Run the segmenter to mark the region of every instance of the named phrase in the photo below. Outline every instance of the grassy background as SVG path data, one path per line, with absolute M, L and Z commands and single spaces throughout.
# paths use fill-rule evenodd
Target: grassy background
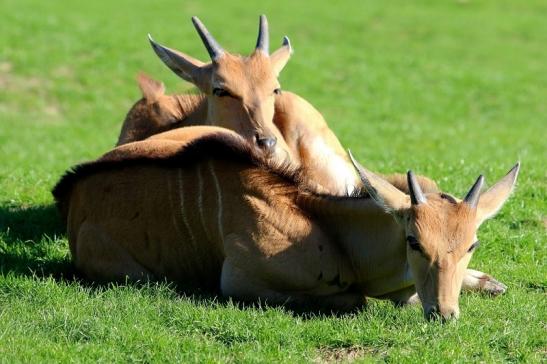
M 0 218 L 0 362 L 90 361 L 223 361 L 240 362 L 365 360 L 401 362 L 476 361 L 545 361 L 547 354 L 546 266 L 545 231 L 546 222 L 547 58 L 547 5 L 543 0 L 513 1 L 393 1 L 300 2 L 281 0 L 251 4 L 246 1 L 100 1 L 76 2 L 3 0 L 0 4 Z M 198 14 L 225 48 L 246 55 L 254 46 L 259 13 L 268 14 L 273 44 L 279 44 L 283 35 L 289 34 L 296 52 L 280 78 L 284 88 L 300 93 L 321 110 L 345 146 L 350 147 L 366 167 L 383 172 L 413 170 L 436 179 L 445 191 L 462 195 L 481 172 L 491 184 L 519 160 L 523 163 L 517 191 L 496 219 L 484 224 L 478 236 L 483 243 L 470 266 L 491 273 L 510 287 L 506 295 L 493 299 L 468 293 L 461 298 L 462 319 L 446 325 L 424 322 L 420 308 L 396 309 L 386 302 L 373 301 L 363 313 L 342 317 L 300 317 L 276 308 L 241 308 L 223 300 L 180 296 L 166 285 L 93 287 L 73 280 L 64 230 L 57 217 L 49 190 L 68 166 L 98 156 L 114 144 L 125 114 L 139 94 L 133 77 L 141 69 L 164 81 L 172 93 L 191 89 L 162 65 L 145 41 L 148 31 L 160 42 L 206 60 L 206 53 L 188 18 Z

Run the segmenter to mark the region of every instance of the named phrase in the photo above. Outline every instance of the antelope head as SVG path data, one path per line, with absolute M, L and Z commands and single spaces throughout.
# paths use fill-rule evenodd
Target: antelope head
M 247 57 L 232 54 L 224 50 L 217 42 L 197 17 L 192 17 L 192 21 L 210 56 L 211 62 L 205 63 L 178 51 L 163 46 L 157 43 L 150 37 L 150 41 L 155 52 L 164 63 L 181 78 L 196 85 L 208 97 L 208 114 L 205 122 L 233 130 L 267 153 L 273 153 L 283 140 L 277 128 L 273 123 L 275 95 L 281 92 L 278 76 L 290 57 L 292 50 L 289 40 L 286 36 L 281 47 L 270 55 L 269 50 L 269 33 L 266 16 L 260 15 L 258 37 L 255 50 Z
M 392 215 L 405 232 L 407 260 L 411 270 L 418 295 L 421 301 L 426 318 L 452 319 L 459 317 L 459 308 L 458 299 L 466 269 L 474 251 L 478 247 L 477 231 L 482 222 L 494 216 L 509 196 L 515 184 L 520 165 L 518 163 L 500 180 L 484 193 L 480 191 L 484 181 L 483 175 L 479 176 L 462 201 L 444 193 L 423 193 L 412 171 L 407 173 L 410 195 L 405 194 L 383 179 L 362 167 L 352 158 L 367 191 L 376 204 Z

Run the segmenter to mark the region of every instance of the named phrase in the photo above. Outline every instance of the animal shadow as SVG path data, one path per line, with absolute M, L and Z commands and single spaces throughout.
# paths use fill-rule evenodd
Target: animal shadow
M 74 271 L 70 262 L 66 245 L 66 240 L 61 239 L 65 229 L 55 205 L 20 205 L 9 202 L 0 202 L 0 275 L 13 274 L 17 276 L 27 276 L 50 277 L 57 279 L 73 279 Z

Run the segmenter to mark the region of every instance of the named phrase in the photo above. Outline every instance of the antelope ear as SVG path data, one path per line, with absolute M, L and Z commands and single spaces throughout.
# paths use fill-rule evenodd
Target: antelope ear
M 206 64 L 194 58 L 176 50 L 164 46 L 154 41 L 149 33 L 148 37 L 153 49 L 160 59 L 176 74 L 183 79 L 200 87 L 202 82 L 204 66 L 206 66 Z
M 278 49 L 272 54 L 270 56 L 271 63 L 274 71 L 276 75 L 280 75 L 279 74 L 285 66 L 290 58 L 293 52 L 289 39 L 286 35 L 283 39 L 282 47 Z
M 352 162 L 357 170 L 364 185 L 367 191 L 378 206 L 382 208 L 388 213 L 393 214 L 405 209 L 410 208 L 411 204 L 410 197 L 382 178 L 371 172 L 366 169 L 356 161 L 350 151 L 348 149 L 348 152 Z
M 477 225 L 479 225 L 486 220 L 496 215 L 510 195 L 514 188 L 518 175 L 520 167 L 520 162 L 517 162 L 507 174 L 489 189 L 480 196 L 477 208 Z
M 165 94 L 165 87 L 163 83 L 152 78 L 143 72 L 139 72 L 137 76 L 137 81 L 140 89 L 143 95 L 147 102 L 152 103 L 158 101 L 159 97 Z

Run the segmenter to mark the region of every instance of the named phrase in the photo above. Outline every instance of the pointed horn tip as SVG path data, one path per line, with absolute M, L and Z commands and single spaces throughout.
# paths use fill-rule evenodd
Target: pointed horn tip
M 152 38 L 151 34 L 148 34 L 148 39 L 150 44 L 155 52 L 159 55 L 158 51 L 160 53 L 163 47 Z
M 479 191 L 481 190 L 485 180 L 485 178 L 483 174 L 480 174 L 478 178 L 477 179 L 476 183 L 478 186 Z
M 357 167 L 356 163 L 357 163 L 350 149 L 347 149 L 348 154 L 352 163 L 355 167 Z
M 428 202 L 427 201 L 427 200 L 421 189 L 421 188 L 413 171 L 408 169 L 407 174 L 407 181 L 410 193 L 411 201 L 412 205 L 417 205 Z
M 517 161 L 515 165 L 511 168 L 510 172 L 516 171 L 518 174 L 519 169 L 520 171 L 521 162 L 519 161 Z
M 201 21 L 197 16 L 193 16 L 192 15 L 191 20 L 193 24 L 196 29 L 201 29 L 207 31 L 205 27 Z
M 466 195 L 464 199 L 464 202 L 471 206 L 472 208 L 476 208 L 480 197 L 480 192 L 483 186 L 484 181 L 484 177 L 481 173 L 477 179 Z
M 480 174 L 477 178 L 477 179 L 472 187 L 473 190 L 476 186 L 479 190 L 481 189 L 483 184 L 484 184 L 485 179 L 483 174 Z
M 223 49 L 209 32 L 203 23 L 199 19 L 197 16 L 192 16 L 191 20 L 194 26 L 206 48 L 212 60 L 215 61 L 219 58 L 225 53 Z
M 293 50 L 290 40 L 288 36 L 284 36 L 282 42 L 282 46 L 288 46 L 290 49 L 292 54 Z
M 366 173 L 371 173 L 358 162 L 353 155 L 350 149 L 347 149 L 348 154 L 353 165 L 365 187 L 367 189 L 372 186 L 371 185 L 369 178 Z
M 261 50 L 263 52 L 267 55 L 269 55 L 269 33 L 268 28 L 269 28 L 267 19 L 265 15 L 260 15 L 259 18 L 259 23 L 258 36 L 256 44 L 256 48 L 257 50 Z
M 353 165 L 358 171 L 360 171 L 364 170 L 364 169 L 356 159 L 353 155 L 350 149 L 347 149 L 348 154 Z
M 408 171 L 407 169 L 407 181 L 410 182 L 410 179 L 415 180 L 416 180 L 416 179 L 415 175 L 413 171 L 409 169 Z

